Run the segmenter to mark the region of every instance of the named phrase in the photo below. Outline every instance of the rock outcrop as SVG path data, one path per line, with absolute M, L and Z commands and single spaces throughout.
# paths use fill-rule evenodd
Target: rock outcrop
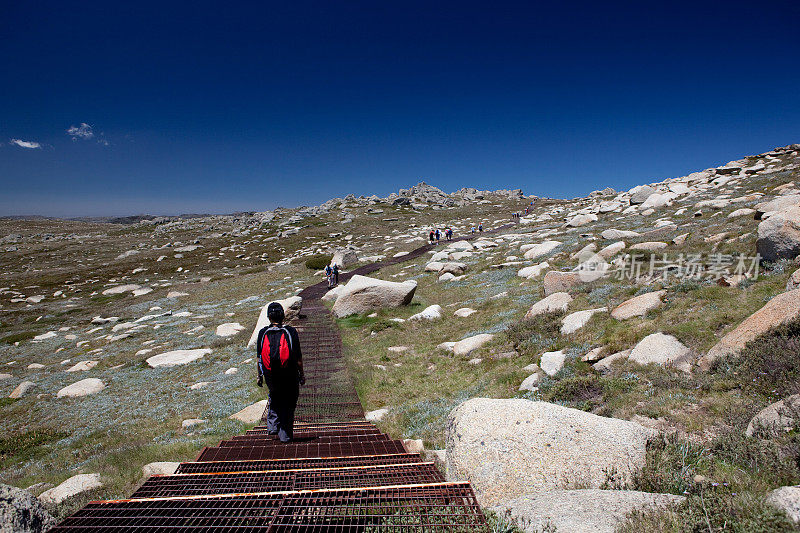
M 43 533 L 55 526 L 56 522 L 55 518 L 49 514 L 40 501 L 28 491 L 0 483 L 0 533 Z

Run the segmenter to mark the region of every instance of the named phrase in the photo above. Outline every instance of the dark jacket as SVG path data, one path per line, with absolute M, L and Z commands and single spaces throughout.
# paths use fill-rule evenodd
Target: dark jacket
M 283 384 L 296 386 L 301 376 L 302 360 L 302 356 L 299 337 L 295 328 L 291 326 L 272 324 L 263 328 L 259 331 L 258 338 L 256 345 L 257 365 L 259 376 L 264 376 L 268 383 L 279 385 Z M 290 354 L 289 362 L 286 368 L 274 369 L 271 371 L 266 371 L 263 367 L 261 358 L 262 348 L 265 341 L 266 333 L 270 327 L 281 327 L 289 334 Z

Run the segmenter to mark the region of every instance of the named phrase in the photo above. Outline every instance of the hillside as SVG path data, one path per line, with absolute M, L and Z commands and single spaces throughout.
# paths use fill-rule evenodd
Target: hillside
M 349 195 L 317 206 L 232 215 L 119 219 L 115 222 L 41 219 L 0 219 L 0 374 L 1 482 L 40 493 L 79 473 L 100 473 L 101 485 L 60 502 L 54 512 L 64 515 L 91 499 L 125 497 L 141 482 L 143 466 L 157 460 L 184 461 L 228 435 L 241 433 L 247 424 L 228 417 L 262 398 L 247 342 L 263 305 L 287 297 L 322 279 L 320 269 L 335 251 L 349 258 L 345 271 L 425 246 L 429 229 L 451 227 L 458 238 L 482 223 L 487 233 L 467 243 L 438 243 L 426 255 L 370 274 L 387 281 L 416 281 L 412 303 L 339 318 L 348 361 L 362 403 L 384 431 L 398 438 L 421 439 L 428 450 L 446 450 L 447 475 L 468 475 L 486 508 L 509 509 L 522 524 L 540 511 L 513 498 L 521 475 L 485 471 L 456 454 L 467 454 L 452 435 L 460 422 L 453 409 L 474 398 L 535 400 L 634 424 L 650 435 L 640 466 L 629 477 L 608 473 L 601 488 L 579 479 L 560 479 L 558 490 L 614 488 L 688 497 L 653 510 L 632 511 L 620 531 L 689 531 L 698 522 L 715 530 L 791 531 L 789 519 L 766 500 L 798 502 L 797 496 L 770 495 L 776 488 L 800 484 L 800 449 L 794 405 L 800 389 L 796 360 L 800 345 L 800 145 L 793 145 L 620 193 L 606 187 L 580 199 L 558 200 L 525 195 L 522 190 L 444 192 L 423 183 L 384 198 Z M 204 349 L 191 364 L 155 368 L 145 360 L 165 352 Z M 79 396 L 62 389 L 88 378 Z

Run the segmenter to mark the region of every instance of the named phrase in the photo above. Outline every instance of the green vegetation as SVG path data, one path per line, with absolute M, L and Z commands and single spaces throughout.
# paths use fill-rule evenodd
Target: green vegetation
M 11 463 L 30 459 L 41 452 L 41 447 L 47 444 L 61 439 L 67 436 L 65 433 L 52 431 L 47 429 L 36 429 L 14 434 L 8 436 L 0 437 L 0 464 L 4 467 Z
M 11 344 L 22 341 L 29 340 L 39 334 L 34 331 L 27 331 L 6 336 L 0 339 L 0 343 Z
M 305 265 L 308 269 L 315 270 L 319 270 L 323 269 L 328 265 L 329 265 L 332 259 L 332 254 L 316 254 L 306 259 Z

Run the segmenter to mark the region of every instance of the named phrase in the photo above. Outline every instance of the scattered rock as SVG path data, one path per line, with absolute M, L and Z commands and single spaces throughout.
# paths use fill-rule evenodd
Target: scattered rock
M 543 281 L 544 294 L 547 296 L 557 292 L 567 292 L 572 288 L 582 283 L 583 282 L 578 272 L 568 272 L 554 271 L 555 270 L 547 272 Z
M 212 350 L 208 348 L 201 349 L 175 350 L 159 354 L 146 359 L 147 364 L 152 368 L 163 367 L 170 367 L 187 364 L 204 357 L 206 355 L 210 354 Z
M 110 295 L 121 294 L 127 292 L 132 292 L 141 288 L 141 285 L 131 284 L 123 285 L 112 287 L 101 292 L 104 295 Z
M 624 484 L 644 464 L 647 440 L 657 433 L 631 422 L 600 416 L 554 404 L 517 399 L 500 400 L 477 398 L 462 403 L 450 414 L 447 427 L 447 480 L 470 480 L 483 505 L 494 505 L 528 493 L 557 490 L 575 486 L 598 488 L 607 481 L 607 472 L 614 471 Z
M 537 302 L 529 309 L 524 318 L 530 318 L 542 314 L 556 312 L 565 312 L 573 299 L 569 293 L 565 292 L 555 292 Z
M 479 348 L 493 339 L 494 335 L 490 334 L 477 334 L 479 335 L 472 336 L 456 342 L 453 347 L 454 354 L 458 356 L 464 356 Z
M 541 355 L 539 366 L 547 375 L 552 377 L 556 374 L 563 368 L 566 356 L 563 350 L 559 350 L 561 351 L 546 352 Z
M 441 305 L 435 304 L 430 306 L 429 306 L 419 313 L 413 315 L 408 318 L 408 320 L 433 320 L 441 318 L 442 314 L 442 310 Z
M 627 230 L 609 229 L 601 233 L 602 238 L 608 240 L 618 240 L 628 238 L 633 238 L 641 236 L 636 232 Z
M 527 259 L 534 260 L 549 254 L 558 247 L 562 245 L 562 243 L 558 241 L 546 241 L 542 243 L 534 245 L 525 251 L 524 257 Z
M 148 478 L 154 475 L 171 475 L 175 473 L 180 465 L 180 462 L 153 462 L 145 465 L 142 468 L 143 477 Z
M 666 292 L 665 290 L 660 290 L 639 295 L 623 302 L 611 311 L 611 316 L 618 320 L 626 320 L 638 316 L 643 316 L 649 311 L 662 305 L 662 299 Z
M 631 250 L 654 251 L 663 249 L 667 247 L 667 243 L 661 242 L 641 242 L 643 243 L 638 243 L 631 246 Z
M 547 531 L 551 528 L 559 533 L 613 533 L 630 512 L 636 510 L 664 506 L 681 502 L 686 498 L 675 495 L 622 490 L 578 489 L 528 494 L 503 503 L 493 509 L 501 515 L 508 510 L 512 519 L 525 524 L 526 531 Z
M 754 436 L 757 432 L 768 435 L 775 435 L 783 433 L 790 430 L 794 427 L 795 418 L 800 412 L 800 394 L 796 394 L 772 404 L 768 406 L 755 415 L 750 421 L 746 429 L 746 435 L 750 437 Z
M 610 371 L 614 362 L 628 358 L 630 354 L 631 350 L 630 349 L 615 353 L 603 358 L 591 366 L 596 370 L 602 374 L 606 373 Z
M 85 361 L 81 361 L 77 363 L 68 369 L 67 368 L 66 372 L 70 372 L 87 371 L 95 367 L 99 362 L 95 360 L 87 360 Z
M 643 204 L 652 194 L 656 193 L 655 189 L 647 185 L 644 185 L 635 187 L 629 191 L 630 195 L 631 193 L 630 202 L 633 205 Z
M 672 365 L 684 371 L 690 371 L 691 367 L 689 360 L 691 350 L 671 335 L 667 335 L 659 332 L 647 336 L 638 343 L 632 350 L 628 358 L 632 361 L 644 365 L 651 363 L 662 365 Z
M 594 314 L 607 311 L 606 307 L 592 309 L 573 312 L 562 319 L 560 331 L 562 335 L 567 335 L 572 333 L 585 326 Z
M 388 414 L 389 410 L 386 408 L 382 408 L 376 410 L 365 413 L 365 419 L 370 422 L 378 422 L 384 418 Z
M 75 495 L 102 487 L 103 485 L 100 474 L 95 473 L 93 474 L 79 474 L 71 477 L 55 487 L 44 492 L 39 496 L 39 500 L 48 504 L 58 504 Z
M 800 524 L 800 485 L 796 486 L 789 486 L 781 487 L 772 491 L 767 498 L 767 502 L 778 508 L 783 510 L 796 524 Z
M 460 308 L 454 312 L 454 316 L 465 318 L 477 312 L 475 309 L 467 308 Z
M 106 386 L 99 378 L 86 378 L 63 388 L 57 392 L 57 397 L 81 397 L 97 393 L 104 389 Z
M 228 337 L 237 335 L 246 328 L 237 322 L 233 322 L 231 323 L 225 323 L 217 326 L 216 331 L 216 335 L 222 337 Z
M 800 269 L 794 271 L 787 282 L 786 289 L 787 291 L 791 291 L 800 288 Z
M 35 382 L 27 381 L 23 381 L 10 393 L 9 398 L 20 398 L 24 396 L 30 389 L 36 386 Z
M 268 400 L 261 400 L 245 408 L 230 416 L 229 418 L 238 420 L 250 424 L 260 421 L 268 403 Z
M 187 419 L 183 420 L 181 425 L 183 429 L 188 429 L 206 422 L 206 420 L 202 419 L 194 418 L 192 419 Z

